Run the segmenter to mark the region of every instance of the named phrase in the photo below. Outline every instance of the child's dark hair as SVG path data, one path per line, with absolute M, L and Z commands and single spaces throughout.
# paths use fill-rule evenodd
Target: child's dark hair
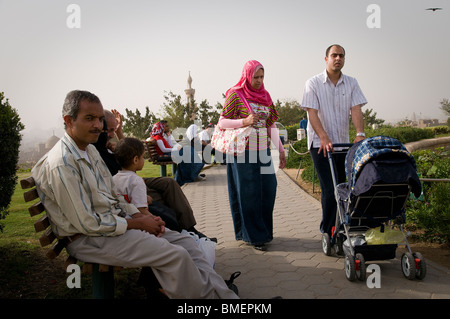
M 118 141 L 116 146 L 115 155 L 118 162 L 122 168 L 129 167 L 133 162 L 134 157 L 136 156 L 140 157 L 144 152 L 144 145 L 139 139 L 127 137 Z

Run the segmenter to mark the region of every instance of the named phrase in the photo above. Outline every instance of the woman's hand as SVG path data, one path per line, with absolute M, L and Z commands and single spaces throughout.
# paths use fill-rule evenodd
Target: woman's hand
M 283 149 L 283 152 L 280 152 L 279 155 L 279 160 L 280 160 L 279 164 L 279 168 L 281 169 L 285 168 L 286 164 L 286 159 L 285 154 Z
M 243 119 L 243 126 L 245 127 L 249 126 L 253 126 L 257 124 L 258 120 L 258 116 L 256 115 L 257 114 L 251 113 L 248 117 Z

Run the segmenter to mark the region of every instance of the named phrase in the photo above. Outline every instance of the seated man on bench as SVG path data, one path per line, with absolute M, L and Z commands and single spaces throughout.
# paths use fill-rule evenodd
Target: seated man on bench
M 41 199 L 45 206 L 55 233 L 58 237 L 67 237 L 72 242 L 66 247 L 69 254 L 82 261 L 126 267 L 151 267 L 160 284 L 169 298 L 238 298 L 236 294 L 228 288 L 224 280 L 213 270 L 194 240 L 190 237 L 165 228 L 162 219 L 148 215 L 142 217 L 137 208 L 116 195 L 113 190 L 112 176 L 94 146 L 90 144 L 96 141 L 103 128 L 103 107 L 98 97 L 86 91 L 73 91 L 68 93 L 63 106 L 63 115 L 66 132 L 59 142 L 36 164 L 32 171 Z

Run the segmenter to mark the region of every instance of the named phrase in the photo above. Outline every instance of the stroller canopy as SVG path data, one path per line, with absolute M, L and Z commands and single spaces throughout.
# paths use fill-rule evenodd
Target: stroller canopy
M 346 157 L 345 165 L 348 184 L 352 193 L 357 196 L 369 190 L 372 185 L 377 182 L 394 183 L 408 183 L 412 188 L 413 193 L 418 197 L 421 192 L 421 185 L 416 170 L 416 163 L 412 155 L 406 149 L 402 143 L 396 139 L 386 136 L 375 136 L 363 140 L 353 145 L 349 150 Z

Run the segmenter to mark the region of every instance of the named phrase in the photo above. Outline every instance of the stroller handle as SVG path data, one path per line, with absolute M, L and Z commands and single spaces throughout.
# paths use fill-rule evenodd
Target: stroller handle
M 333 148 L 336 147 L 340 147 L 349 148 L 353 146 L 353 143 L 340 143 L 336 144 L 333 144 Z
M 330 167 L 332 178 L 333 184 L 335 187 L 335 196 L 337 196 L 337 191 L 336 187 L 338 182 L 337 177 L 337 173 L 335 165 L 333 158 L 332 152 L 327 152 L 327 155 Z M 340 148 L 346 148 L 346 150 L 336 151 L 337 154 L 341 154 L 345 152 L 346 153 L 353 145 L 353 143 L 339 143 L 335 144 L 332 144 L 334 150 L 334 148 L 342 147 Z
M 350 149 L 353 145 L 353 143 L 338 143 L 336 144 L 332 144 L 333 148 L 334 150 L 334 148 L 338 148 L 340 147 L 348 149 L 346 150 L 347 152 L 349 148 Z M 327 156 L 331 161 L 332 156 L 332 152 L 327 152 Z M 339 152 L 338 150 L 337 152 Z

